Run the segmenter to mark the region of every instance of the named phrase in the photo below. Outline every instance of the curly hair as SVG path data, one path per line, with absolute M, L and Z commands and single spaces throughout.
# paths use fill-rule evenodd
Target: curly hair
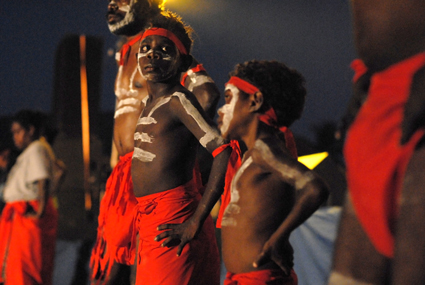
M 271 107 L 275 110 L 277 117 L 279 126 L 285 126 L 289 127 L 292 123 L 301 117 L 304 107 L 306 93 L 304 77 L 296 70 L 288 67 L 283 63 L 275 61 L 264 61 L 252 60 L 236 65 L 234 70 L 228 76 L 236 76 L 256 86 L 262 93 L 264 97 L 264 102 L 259 111 L 264 112 Z
M 153 18 L 150 24 L 149 28 L 163 28 L 168 30 L 175 34 L 179 39 L 182 43 L 188 52 L 190 53 L 193 41 L 191 37 L 193 30 L 190 26 L 185 24 L 180 16 L 170 11 L 165 11 Z

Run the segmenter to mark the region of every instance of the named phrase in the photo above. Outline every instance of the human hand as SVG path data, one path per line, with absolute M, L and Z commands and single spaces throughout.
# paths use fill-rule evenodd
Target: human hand
M 164 239 L 166 240 L 161 243 L 162 248 L 165 246 L 170 247 L 178 245 L 177 252 L 177 256 L 181 256 L 180 255 L 185 245 L 195 238 L 197 234 L 199 229 L 199 225 L 190 219 L 182 224 L 165 224 L 158 226 L 157 230 L 168 230 L 161 233 L 155 237 L 154 241 L 160 241 Z
M 271 238 L 264 245 L 261 253 L 257 257 L 253 264 L 253 267 L 258 268 L 270 261 L 274 262 L 283 270 L 286 275 L 289 275 L 293 266 L 293 250 L 286 237 L 282 243 L 279 240 Z

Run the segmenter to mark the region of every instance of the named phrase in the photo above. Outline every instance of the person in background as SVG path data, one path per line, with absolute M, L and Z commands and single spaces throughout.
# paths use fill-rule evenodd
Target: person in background
M 53 162 L 46 147 L 39 141 L 43 118 L 41 113 L 29 110 L 22 110 L 15 115 L 12 121 L 11 129 L 15 146 L 22 151 L 9 173 L 4 189 L 4 199 L 6 204 L 1 217 L 0 226 L 0 281 L 6 285 L 11 284 L 22 285 L 41 284 L 50 285 L 52 282 L 58 214 L 50 197 L 51 185 L 53 178 Z
M 333 285 L 356 284 L 425 284 L 424 260 L 425 252 L 425 235 L 422 218 L 425 214 L 425 137 L 425 84 L 425 0 L 400 1 L 385 1 L 351 0 L 353 16 L 355 45 L 359 59 L 352 65 L 355 71 L 354 84 L 355 90 L 360 87 L 360 100 L 346 138 L 344 153 L 347 169 L 347 179 L 349 192 L 342 215 L 335 247 L 332 271 L 328 283 Z

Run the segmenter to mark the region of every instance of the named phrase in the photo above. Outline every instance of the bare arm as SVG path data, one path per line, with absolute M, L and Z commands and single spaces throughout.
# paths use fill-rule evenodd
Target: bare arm
M 271 259 L 276 263 L 288 274 L 291 266 L 281 253 L 282 249 L 286 248 L 290 233 L 312 215 L 328 197 L 328 190 L 326 185 L 323 180 L 312 171 L 307 168 L 288 155 L 286 159 L 277 159 L 264 142 L 259 142 L 260 153 L 262 164 L 279 174 L 284 182 L 293 186 L 296 191 L 296 202 L 286 218 L 275 232 L 264 245 L 263 250 L 253 264 L 254 267 L 258 267 L 267 262 Z
M 393 273 L 392 284 L 425 284 L 424 258 L 425 254 L 425 229 L 423 225 L 423 218 L 425 215 L 425 175 L 423 174 L 425 167 L 425 144 L 423 141 L 422 144 L 414 153 L 409 163 L 405 176 L 401 195 L 400 206 L 400 214 L 397 223 L 395 242 L 395 255 L 393 265 Z
M 39 205 L 37 210 L 35 211 L 31 209 L 29 209 L 25 215 L 28 217 L 34 218 L 38 219 L 42 217 L 45 211 L 49 195 L 48 187 L 50 182 L 46 179 L 42 179 L 35 182 L 36 186 L 38 189 L 38 197 Z

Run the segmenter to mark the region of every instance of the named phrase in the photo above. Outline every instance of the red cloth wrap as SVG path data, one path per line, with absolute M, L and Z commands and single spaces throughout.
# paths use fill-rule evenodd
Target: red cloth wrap
M 398 63 L 379 73 L 373 75 L 367 101 L 366 101 L 349 131 L 344 151 L 347 167 L 347 180 L 353 204 L 358 218 L 365 231 L 378 252 L 388 257 L 393 257 L 394 237 L 394 223 L 398 214 L 398 203 L 406 168 L 415 147 L 424 134 L 424 130 L 418 130 L 404 146 L 400 146 L 401 128 L 405 103 L 407 102 L 414 74 L 425 65 L 425 53 L 421 53 L 402 62 Z
M 128 244 L 131 238 L 131 233 L 133 218 L 133 210 L 137 203 L 136 199 L 133 192 L 133 186 L 131 176 L 131 162 L 133 151 L 122 157 L 114 168 L 107 182 L 105 194 L 101 201 L 98 219 L 97 239 L 91 254 L 90 265 L 92 275 L 91 276 L 92 280 L 102 280 L 109 277 L 110 271 L 114 262 L 130 265 L 134 263 L 135 253 Z M 125 243 L 121 242 L 124 240 L 128 241 Z
M 235 274 L 228 272 L 224 281 L 223 285 L 262 285 L 260 284 L 269 285 L 298 285 L 298 279 L 296 274 L 294 270 L 292 269 L 289 276 L 285 276 L 283 270 L 274 270 L 270 269 L 266 270 L 252 271 L 253 272 Z
M 187 50 L 183 44 L 177 36 L 169 30 L 161 28 L 154 27 L 145 31 L 141 40 L 149 36 L 156 35 L 168 38 L 169 39 L 175 44 L 180 53 L 184 54 L 188 54 Z
M 231 195 L 230 190 L 232 180 L 236 172 L 241 165 L 241 152 L 239 144 L 237 140 L 233 140 L 228 144 L 226 144 L 219 147 L 211 154 L 215 157 L 228 147 L 232 147 L 232 152 L 229 158 L 225 179 L 225 184 L 223 193 L 221 196 L 221 203 L 217 219 L 216 226 L 217 228 L 221 228 L 221 223 L 224 212 L 227 206 L 230 202 Z
M 198 64 L 197 66 L 193 68 L 188 70 L 189 72 L 190 70 L 194 73 L 200 72 L 202 71 L 206 71 L 206 70 L 203 66 L 202 64 Z M 186 72 L 183 76 L 181 80 L 181 85 L 184 86 L 185 86 L 185 81 L 188 75 L 188 72 Z
M 51 198 L 46 205 L 45 211 L 41 219 L 28 218 L 24 216 L 28 207 L 32 207 L 36 211 L 40 204 L 37 200 L 29 201 L 22 201 L 7 203 L 2 213 L 0 224 L 0 282 L 7 284 L 20 285 L 42 284 L 51 285 L 53 272 L 58 215 Z
M 198 205 L 201 197 L 193 180 L 186 184 L 173 189 L 138 198 L 138 204 L 135 210 L 135 226 L 139 236 L 136 284 L 163 285 L 178 285 L 193 284 L 214 285 L 219 284 L 220 266 L 219 254 L 216 242 L 214 228 L 211 216 L 207 218 L 198 236 L 185 246 L 180 256 L 176 256 L 177 247 L 161 247 L 161 243 L 153 240 L 161 232 L 156 229 L 160 224 L 179 224 L 184 222 L 192 216 Z
M 143 33 L 141 33 L 122 46 L 120 53 L 120 60 L 119 65 L 122 66 L 127 59 L 129 54 L 130 54 L 131 48 L 133 45 L 142 39 Z

